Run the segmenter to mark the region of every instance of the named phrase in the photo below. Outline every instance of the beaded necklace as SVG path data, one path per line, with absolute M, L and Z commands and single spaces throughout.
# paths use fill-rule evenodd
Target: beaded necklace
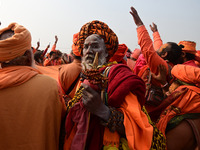
M 80 81 L 84 81 L 85 79 L 89 81 L 91 83 L 89 84 L 98 85 L 100 87 L 101 91 L 101 97 L 104 103 L 107 105 L 108 100 L 107 95 L 107 89 L 106 91 L 108 81 L 107 74 L 110 68 L 109 66 L 113 66 L 111 65 L 116 64 L 118 63 L 116 61 L 112 62 L 110 62 L 106 64 L 99 66 L 98 65 L 98 53 L 96 53 L 94 61 L 92 65 L 90 66 L 93 68 L 89 69 L 82 70 L 81 74 L 81 78 Z M 69 112 L 70 109 L 78 102 L 79 102 L 82 97 L 82 93 L 84 89 L 81 85 L 80 87 L 75 94 L 75 95 L 72 99 L 68 101 L 67 106 L 67 111 Z M 105 68 L 103 72 L 103 74 L 99 71 L 103 68 Z

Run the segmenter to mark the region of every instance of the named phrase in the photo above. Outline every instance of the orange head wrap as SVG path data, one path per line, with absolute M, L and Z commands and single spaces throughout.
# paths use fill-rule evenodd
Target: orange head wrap
M 8 27 L 1 29 L 0 30 L 0 35 L 5 31 L 10 30 L 14 31 L 14 35 L 11 37 L 4 40 L 0 40 L 0 62 L 9 61 L 17 57 L 22 56 L 25 52 L 26 51 L 31 49 L 31 35 L 29 31 L 25 28 L 23 26 L 19 25 L 16 23 L 11 23 Z
M 79 33 L 77 33 L 73 35 L 73 39 L 72 50 L 74 54 L 74 55 L 79 56 L 81 56 L 80 52 L 77 47 L 76 44 L 78 37 Z
M 110 59 L 109 61 L 111 62 L 115 61 L 119 62 L 123 61 L 121 62 L 126 64 L 126 61 L 123 59 L 128 49 L 128 47 L 124 44 L 119 44 L 118 47 L 118 49 Z
M 198 67 L 187 65 L 180 64 L 176 65 L 172 68 L 171 73 L 174 76 L 178 79 L 184 82 L 191 84 L 191 83 L 194 84 L 200 84 L 200 68 Z
M 77 47 L 81 54 L 83 49 L 85 39 L 89 36 L 93 34 L 97 34 L 101 36 L 101 38 L 103 38 L 105 43 L 108 54 L 108 58 L 111 58 L 117 50 L 118 48 L 118 38 L 114 32 L 110 29 L 108 25 L 103 22 L 95 20 L 94 21 L 87 23 L 84 25 L 82 27 L 79 33 L 77 43 L 76 42 Z
M 196 49 L 196 43 L 192 41 L 180 41 L 178 45 L 182 45 L 185 47 L 181 49 L 183 50 L 181 51 L 185 51 L 187 53 L 195 54 L 197 52 Z

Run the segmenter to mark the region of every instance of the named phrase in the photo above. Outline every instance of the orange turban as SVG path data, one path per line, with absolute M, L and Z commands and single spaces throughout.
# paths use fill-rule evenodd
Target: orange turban
M 136 61 L 141 53 L 141 49 L 135 49 L 132 53 L 130 57 L 134 58 Z
M 189 83 L 196 84 L 200 84 L 200 68 L 198 67 L 191 66 L 189 65 L 185 65 L 180 64 L 176 65 L 172 68 L 171 73 L 174 76 L 178 79 L 182 81 L 191 84 Z
M 126 64 L 125 60 L 123 59 L 128 49 L 128 47 L 124 44 L 119 44 L 118 46 L 118 50 L 114 53 L 113 57 L 111 57 L 109 61 L 111 62 L 115 61 L 119 62 L 124 61 L 122 62 Z
M 197 52 L 196 49 L 196 43 L 192 41 L 180 41 L 178 45 L 182 45 L 185 47 L 181 49 L 183 50 L 181 51 L 185 51 L 187 53 L 195 54 Z
M 73 35 L 73 40 L 72 49 L 73 53 L 77 56 L 81 56 L 80 53 L 80 52 L 77 47 L 76 44 L 78 37 L 79 33 L 77 33 Z
M 4 31 L 9 30 L 10 30 L 14 31 L 14 35 L 11 37 L 4 40 L 0 40 L 0 62 L 9 61 L 17 57 L 22 56 L 25 52 L 26 51 L 31 49 L 31 35 L 29 31 L 25 28 L 23 26 L 19 25 L 16 23 L 11 23 L 8 27 L 1 29 L 0 30 L 0 36 Z
M 89 36 L 93 34 L 97 34 L 101 36 L 101 38 L 103 38 L 105 43 L 108 54 L 108 58 L 111 58 L 117 50 L 118 48 L 118 38 L 114 32 L 110 29 L 108 25 L 103 22 L 95 20 L 94 21 L 87 23 L 84 25 L 82 27 L 79 34 L 78 39 L 76 44 L 78 49 L 82 55 L 82 52 L 84 44 L 85 39 Z

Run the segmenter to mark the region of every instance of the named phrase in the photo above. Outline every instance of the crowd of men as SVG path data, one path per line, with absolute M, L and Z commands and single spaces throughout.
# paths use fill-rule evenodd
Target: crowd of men
M 104 22 L 97 20 L 90 21 L 82 26 L 79 32 L 73 35 L 73 41 L 72 50 L 70 54 L 63 53 L 55 48 L 59 39 L 55 35 L 55 42 L 49 53 L 50 44 L 43 50 L 39 50 L 40 41 L 35 49 L 31 43 L 31 33 L 24 27 L 16 23 L 12 23 L 5 28 L 0 29 L 0 116 L 1 120 L 0 127 L 0 148 L 7 150 L 54 150 L 58 149 L 67 150 L 96 150 L 100 149 L 109 150 L 115 150 L 119 149 L 130 150 L 165 150 L 200 149 L 200 59 L 198 51 L 196 49 L 196 42 L 183 40 L 178 43 L 172 42 L 163 43 L 162 38 L 158 32 L 157 25 L 153 23 L 150 28 L 153 33 L 153 41 L 150 37 L 143 22 L 135 8 L 131 6 L 130 13 L 137 28 L 138 43 L 140 47 L 132 52 L 127 45 L 118 42 L 118 38 L 114 31 Z

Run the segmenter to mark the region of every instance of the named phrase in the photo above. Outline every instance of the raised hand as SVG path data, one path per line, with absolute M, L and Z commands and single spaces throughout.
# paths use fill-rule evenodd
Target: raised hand
M 152 32 L 157 32 L 158 30 L 157 29 L 157 25 L 154 23 L 153 22 L 151 26 L 151 24 L 149 25 Z
M 50 43 L 49 43 L 46 48 L 47 49 L 49 49 L 50 45 Z
M 37 44 L 36 50 L 38 50 L 40 46 L 40 41 L 38 41 Z
M 55 37 L 55 44 L 57 44 L 58 38 L 56 34 Z
M 130 13 L 133 17 L 134 21 L 137 26 L 139 26 L 143 25 L 143 23 L 136 10 L 134 7 L 131 7 L 131 9 Z

